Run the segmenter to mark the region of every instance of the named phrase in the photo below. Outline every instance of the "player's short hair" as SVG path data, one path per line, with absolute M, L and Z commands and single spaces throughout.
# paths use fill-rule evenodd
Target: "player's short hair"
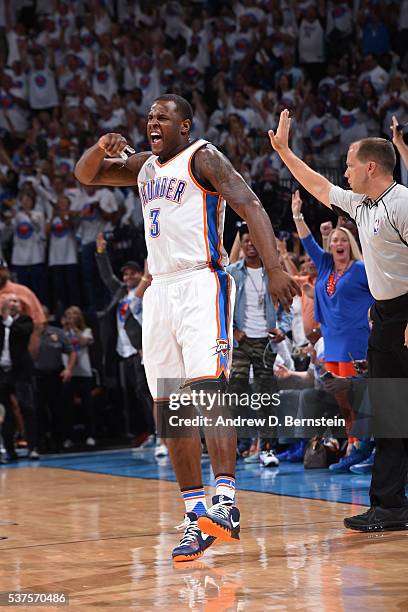
M 187 119 L 193 122 L 193 110 L 191 104 L 184 98 L 176 94 L 164 94 L 155 98 L 154 102 L 159 101 L 170 101 L 174 102 L 177 111 L 183 120 Z
M 375 161 L 386 174 L 393 174 L 396 163 L 396 154 L 392 143 L 386 139 L 378 137 L 370 137 L 357 141 L 358 147 L 356 155 L 360 162 Z

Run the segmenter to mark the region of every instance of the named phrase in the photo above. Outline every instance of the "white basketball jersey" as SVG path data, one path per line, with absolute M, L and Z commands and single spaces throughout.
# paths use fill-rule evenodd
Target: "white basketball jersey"
M 213 269 L 223 269 L 228 263 L 228 258 L 222 243 L 225 212 L 225 201 L 218 193 L 208 191 L 199 185 L 192 172 L 191 163 L 194 153 L 208 142 L 201 139 L 191 144 L 174 157 L 162 164 L 156 155 L 149 156 L 138 174 L 138 186 L 143 210 L 149 271 L 153 276 L 178 272 L 207 266 Z

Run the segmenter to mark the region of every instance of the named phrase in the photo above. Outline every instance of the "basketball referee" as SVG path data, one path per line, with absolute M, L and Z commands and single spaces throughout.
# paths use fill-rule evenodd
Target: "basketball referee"
M 334 185 L 309 167 L 289 149 L 290 120 L 288 110 L 281 113 L 276 133 L 269 132 L 271 144 L 296 179 L 318 200 L 339 214 L 349 216 L 357 223 L 370 290 L 375 300 L 371 313 L 373 322 L 368 351 L 369 376 L 373 378 L 408 378 L 408 189 L 392 180 L 396 157 L 392 142 L 381 138 L 367 138 L 351 144 L 347 157 L 347 167 L 345 175 L 352 190 L 344 190 Z M 408 501 L 405 495 L 405 486 L 408 468 L 408 439 L 377 438 L 375 460 L 370 491 L 371 508 L 365 513 L 345 519 L 344 526 L 359 531 L 372 531 L 408 529 Z M 393 140 L 406 164 L 408 158 L 408 152 L 396 130 L 396 119 L 393 123 Z

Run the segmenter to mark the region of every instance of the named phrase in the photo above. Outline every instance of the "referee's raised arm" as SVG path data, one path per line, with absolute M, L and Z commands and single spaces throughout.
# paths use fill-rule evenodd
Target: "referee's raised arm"
M 330 198 L 330 191 L 333 186 L 326 178 L 313 170 L 298 157 L 293 152 L 289 147 L 289 133 L 291 120 L 289 116 L 289 111 L 286 109 L 281 112 L 276 134 L 270 129 L 268 133 L 272 146 L 279 155 L 284 163 L 299 183 L 318 200 L 331 209 Z

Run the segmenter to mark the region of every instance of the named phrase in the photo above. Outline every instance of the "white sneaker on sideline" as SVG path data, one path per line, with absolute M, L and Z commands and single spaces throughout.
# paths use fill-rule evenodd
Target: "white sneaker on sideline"
M 167 447 L 163 444 L 159 442 L 156 446 L 155 453 L 155 458 L 159 459 L 157 458 L 167 457 L 169 453 Z
M 96 442 L 94 438 L 90 436 L 86 439 L 86 446 L 94 447 L 96 446 Z
M 67 450 L 73 448 L 74 444 L 70 439 L 66 439 L 63 444 L 63 448 Z
M 34 461 L 35 460 L 39 460 L 40 458 L 40 457 L 39 453 L 35 450 L 31 450 L 28 455 L 28 457 L 29 459 Z
M 262 466 L 267 467 L 275 467 L 279 466 L 279 460 L 272 449 L 267 451 L 263 451 L 260 455 L 259 460 Z

